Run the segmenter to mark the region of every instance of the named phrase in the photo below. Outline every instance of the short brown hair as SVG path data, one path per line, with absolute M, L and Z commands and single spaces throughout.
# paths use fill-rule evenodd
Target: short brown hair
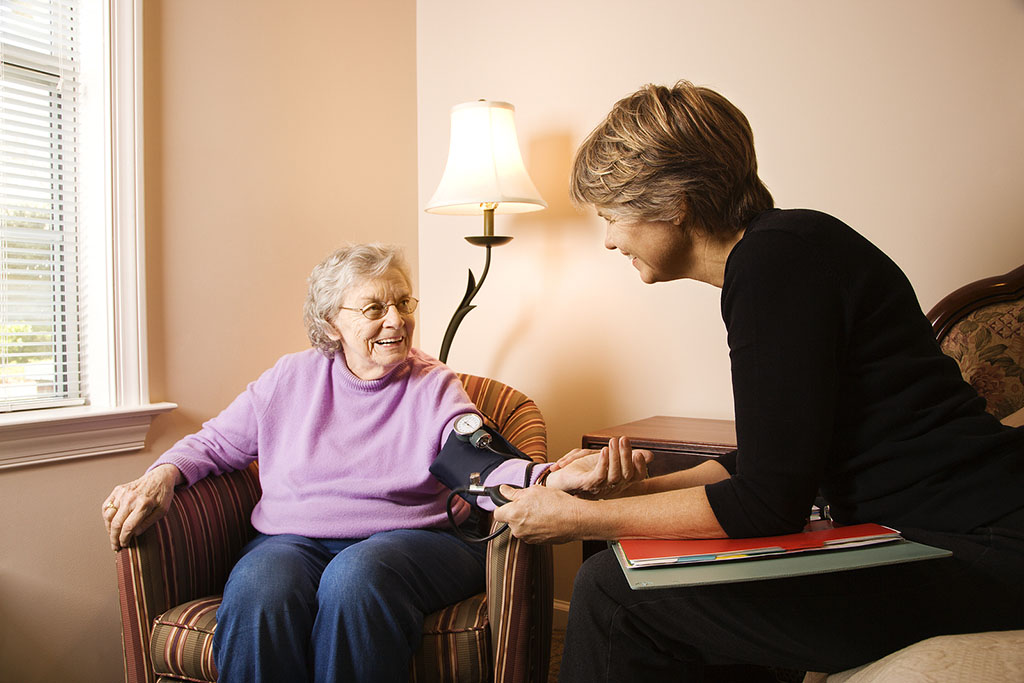
M 743 228 L 754 215 L 775 206 L 771 194 L 759 178 L 751 128 L 743 113 L 718 92 L 681 80 L 672 88 L 649 84 L 616 103 L 603 122 L 584 141 L 577 152 L 573 166 L 570 187 L 571 198 L 579 205 L 593 205 L 604 214 L 622 218 L 681 223 L 712 233 L 727 233 Z

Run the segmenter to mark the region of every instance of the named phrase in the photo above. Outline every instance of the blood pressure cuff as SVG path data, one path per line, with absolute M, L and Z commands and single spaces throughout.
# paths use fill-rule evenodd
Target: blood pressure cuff
M 480 473 L 480 484 L 486 481 L 487 476 L 502 463 L 511 458 L 531 460 L 494 429 L 483 427 L 491 437 L 490 449 L 477 447 L 467 440 L 462 440 L 453 430 L 438 455 L 429 469 L 430 473 L 450 489 L 455 489 L 469 486 L 471 473 Z M 476 496 L 464 492 L 459 495 L 472 504 L 476 504 Z

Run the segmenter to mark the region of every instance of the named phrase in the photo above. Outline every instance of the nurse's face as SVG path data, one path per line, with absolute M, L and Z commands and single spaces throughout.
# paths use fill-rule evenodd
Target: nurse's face
M 617 218 L 605 216 L 607 223 L 605 248 L 620 251 L 638 271 L 642 281 L 648 284 L 692 277 L 695 263 L 694 244 L 687 231 L 679 225 L 672 222 Z

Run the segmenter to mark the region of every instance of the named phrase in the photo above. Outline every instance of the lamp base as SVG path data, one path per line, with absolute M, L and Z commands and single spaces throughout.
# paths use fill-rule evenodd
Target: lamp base
M 465 238 L 467 242 L 476 246 L 484 246 L 488 247 L 493 246 L 499 246 L 509 243 L 513 238 L 510 236 L 478 235 L 473 236 L 466 236 Z

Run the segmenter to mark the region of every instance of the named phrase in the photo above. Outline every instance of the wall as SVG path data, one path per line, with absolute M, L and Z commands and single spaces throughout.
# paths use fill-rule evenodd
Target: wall
M 158 454 L 217 412 L 281 354 L 308 347 L 300 317 L 306 277 L 314 264 L 341 242 L 379 240 L 405 244 L 416 267 L 415 7 L 411 0 L 348 1 L 312 0 L 284 5 L 274 0 L 146 0 L 144 21 L 147 260 L 151 399 L 178 402 L 179 409 L 155 421 L 145 452 L 0 472 L 0 501 L 4 501 L 0 564 L 0 682 L 115 681 L 122 678 L 120 629 L 113 559 L 100 517 L 100 503 L 115 484 L 137 477 Z
M 437 185 L 446 159 L 449 107 L 482 97 L 513 102 L 526 165 L 551 208 L 540 213 L 496 217 L 496 231 L 516 238 L 496 251 L 488 280 L 454 342 L 449 361 L 457 369 L 500 378 L 535 397 L 548 422 L 552 456 L 576 446 L 585 431 L 657 414 L 731 418 L 732 408 L 727 351 L 715 288 L 686 281 L 644 286 L 621 256 L 602 250 L 603 224 L 591 213 L 578 213 L 567 203 L 567 175 L 574 149 L 619 98 L 648 82 L 670 84 L 682 78 L 720 90 L 746 113 L 754 129 L 762 175 L 780 207 L 814 207 L 840 216 L 885 250 L 909 274 L 925 310 L 961 283 L 1009 270 L 1024 261 L 1024 129 L 1024 4 L 1017 0 L 822 3 L 815 0 L 737 0 L 722 2 L 637 0 L 627 6 L 614 0 L 580 2 L 451 0 L 443 3 L 420 0 L 417 10 L 419 113 L 419 207 L 423 206 Z M 483 254 L 460 238 L 481 231 L 477 219 L 419 214 L 422 347 L 435 351 L 465 283 L 465 268 L 481 269 Z M 556 599 L 568 600 L 580 550 L 574 543 L 556 550 Z
M 142 453 L 0 472 L 3 523 L 0 548 L 0 681 L 118 681 L 122 669 L 113 567 L 98 508 L 113 484 L 135 477 L 161 451 L 215 413 L 281 353 L 305 347 L 299 313 L 305 277 L 313 263 L 340 241 L 378 239 L 408 244 L 415 268 L 418 236 L 422 348 L 435 352 L 471 266 L 479 275 L 483 254 L 460 238 L 480 230 L 475 219 L 421 214 L 444 168 L 450 105 L 482 97 L 514 102 L 525 160 L 551 208 L 541 213 L 497 219 L 497 232 L 515 235 L 514 242 L 495 251 L 491 275 L 453 345 L 450 361 L 457 369 L 495 376 L 535 396 L 548 420 L 552 455 L 570 449 L 587 430 L 653 414 L 731 416 L 728 366 L 715 289 L 686 281 L 644 287 L 617 255 L 601 250 L 601 222 L 568 206 L 565 181 L 574 148 L 617 99 L 646 82 L 670 83 L 682 77 L 720 89 L 750 116 L 765 178 L 781 206 L 811 206 L 838 214 L 880 245 L 908 272 L 926 309 L 960 283 L 1018 266 L 1024 253 L 1020 180 L 1024 175 L 1024 8 L 1018 0 L 821 3 L 810 0 L 706 2 L 635 0 L 626 11 L 620 2 L 444 2 L 307 0 L 286 5 L 268 0 L 147 0 L 145 5 L 147 250 L 151 396 L 182 406 L 158 420 Z M 559 547 L 557 597 L 567 601 L 579 546 Z

